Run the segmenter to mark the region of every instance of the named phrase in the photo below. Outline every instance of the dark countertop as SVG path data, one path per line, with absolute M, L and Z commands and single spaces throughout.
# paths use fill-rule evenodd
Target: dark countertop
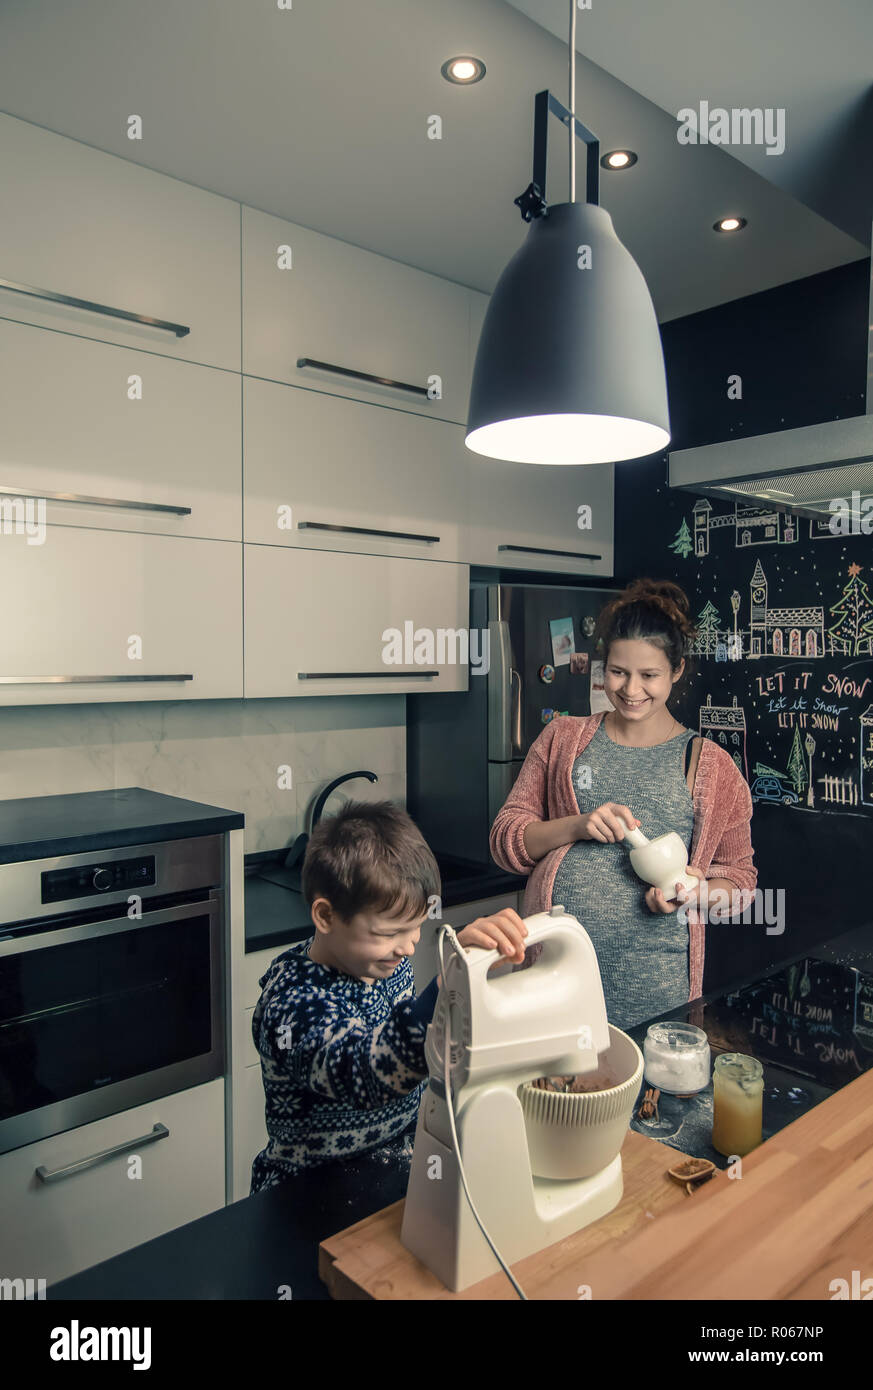
M 218 833 L 244 827 L 244 814 L 135 787 L 81 793 L 0 800 L 0 863 L 10 863 Z
M 301 894 L 258 875 L 251 875 L 247 872 L 244 885 L 245 921 L 245 949 L 247 953 L 272 949 L 278 954 L 293 942 L 310 937 L 313 930 L 308 908 Z
M 737 981 L 659 1018 L 693 1023 L 708 1033 L 713 1061 L 719 1052 L 736 1051 L 759 1058 L 764 1070 L 762 1133 L 764 1141 L 873 1066 L 873 923 L 822 943 L 796 962 L 789 956 L 754 981 Z M 711 1160 L 718 1168 L 727 1169 L 728 1159 L 711 1146 L 714 1088 L 710 1085 L 690 1099 L 660 1094 L 657 1120 L 632 1119 L 631 1128 L 681 1151 Z M 641 1049 L 650 1021 L 626 1030 Z
M 286 885 L 287 873 L 280 867 L 287 850 L 282 850 L 268 860 L 259 854 L 246 856 L 245 903 L 245 933 L 246 953 L 273 949 L 278 953 L 282 948 L 311 935 L 312 928 L 308 909 L 301 893 Z M 437 855 L 441 875 L 443 907 L 447 907 L 522 890 L 527 880 L 522 876 L 509 874 L 494 865 L 487 866 Z
M 48 1288 L 47 1299 L 124 1300 L 277 1299 L 279 1286 L 290 1285 L 295 1299 L 328 1299 L 328 1293 L 317 1277 L 318 1242 L 402 1198 L 406 1182 L 392 1166 L 362 1182 L 351 1159 L 347 1172 L 325 1184 L 317 1168 L 280 1188 L 262 1191 Z M 784 964 L 658 1018 L 691 1019 L 707 1030 L 713 1050 L 752 1051 L 764 1064 L 764 1139 L 873 1066 L 873 923 L 822 942 L 811 955 Z M 634 1119 L 633 1127 L 666 1144 L 725 1166 L 727 1160 L 710 1148 L 711 1086 L 692 1101 L 661 1096 L 659 1125 L 649 1126 Z M 641 1046 L 648 1023 L 627 1030 Z

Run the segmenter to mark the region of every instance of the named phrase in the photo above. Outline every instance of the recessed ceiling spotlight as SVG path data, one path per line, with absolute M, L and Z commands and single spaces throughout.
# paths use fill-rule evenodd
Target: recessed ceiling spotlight
M 621 170 L 629 168 L 639 160 L 637 154 L 628 150 L 614 150 L 603 155 L 600 161 L 601 167 L 611 170 Z
M 446 80 L 459 85 L 470 85 L 482 79 L 486 71 L 485 64 L 477 58 L 465 55 L 452 58 L 446 61 L 441 67 L 441 73 Z
M 713 229 L 718 232 L 733 232 L 743 229 L 747 224 L 747 219 L 740 217 L 731 216 L 716 221 L 713 225 Z

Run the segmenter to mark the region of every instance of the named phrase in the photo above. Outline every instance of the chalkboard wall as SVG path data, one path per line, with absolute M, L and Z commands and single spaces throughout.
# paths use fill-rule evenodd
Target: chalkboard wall
M 704 987 L 706 992 L 763 964 L 800 954 L 829 935 L 873 920 L 865 869 L 873 849 L 873 535 L 833 536 L 826 526 L 787 514 L 669 490 L 666 455 L 616 466 L 616 574 L 623 582 L 640 575 L 673 579 L 685 588 L 699 632 L 693 673 L 673 702 L 678 719 L 717 741 L 733 756 L 756 798 L 752 830 L 759 889 L 784 893 L 783 931 L 755 924 L 708 927 Z M 869 261 L 864 260 L 662 326 L 673 432 L 672 448 L 681 449 L 864 413 Z M 741 377 L 742 398 L 729 399 L 728 377 Z

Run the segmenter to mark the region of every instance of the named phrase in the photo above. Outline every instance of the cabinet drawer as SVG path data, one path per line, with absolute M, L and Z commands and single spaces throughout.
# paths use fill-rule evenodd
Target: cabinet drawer
M 54 526 L 48 526 L 43 544 L 30 545 L 24 535 L 7 535 L 0 546 L 0 592 L 15 596 L 0 652 L 0 705 L 240 697 L 242 690 L 241 544 Z M 25 679 L 39 676 L 76 677 L 74 682 L 47 683 Z M 142 639 L 141 659 L 130 659 L 134 638 Z M 82 681 L 87 675 L 108 678 L 98 682 Z
M 241 378 L 230 373 L 0 319 L 0 372 L 4 402 L 0 446 L 0 496 L 19 493 L 46 500 L 46 518 L 52 524 L 241 540 Z M 129 399 L 130 378 L 141 380 L 141 399 Z M 51 498 L 54 492 L 88 500 L 69 502 Z
M 466 516 L 466 490 L 470 455 L 465 446 L 462 426 L 276 383 L 244 378 L 245 444 L 245 539 L 251 542 L 457 561 L 460 556 L 460 532 Z
M 224 1079 L 219 1079 L 0 1155 L 0 1222 L 4 1276 L 44 1278 L 51 1284 L 220 1208 L 225 1202 Z M 45 1183 L 36 1176 L 37 1167 L 52 1172 L 122 1144 L 121 1152 L 87 1169 Z M 170 1130 L 167 1137 L 152 1138 L 155 1124 Z M 133 1176 L 133 1156 L 140 1158 L 142 1177 Z
M 614 463 L 574 467 L 537 465 L 501 461 L 471 454 L 469 477 L 470 523 L 465 534 L 463 556 L 467 563 L 508 569 L 546 571 L 576 576 L 613 574 L 613 497 Z M 585 505 L 591 509 L 591 528 L 580 529 L 579 522 L 588 519 L 579 509 Z
M 89 309 L 0 288 L 0 316 L 238 371 L 240 367 L 240 205 L 7 115 L 0 115 L 0 186 L 3 190 L 3 238 L 0 253 L 0 279 L 97 305 Z M 171 324 L 168 328 L 121 319 L 105 310 L 118 310 Z M 174 326 L 190 330 L 178 337 Z
M 245 694 L 250 697 L 467 689 L 468 666 L 458 662 L 460 644 L 454 635 L 467 626 L 469 570 L 464 565 L 247 544 L 245 548 Z M 399 653 L 404 663 L 390 664 L 385 660 L 390 629 L 404 637 L 420 631 L 432 635 L 433 661 L 423 644 L 418 651 L 427 659 L 416 661 L 413 641 Z
M 469 291 L 459 285 L 244 206 L 242 221 L 243 253 L 243 371 L 251 375 L 315 388 L 323 392 L 379 402 L 427 416 L 464 423 L 469 399 Z M 418 387 L 419 393 L 360 379 L 354 372 Z M 420 392 L 435 375 L 441 380 L 441 398 L 431 399 Z M 301 358 L 328 365 L 344 372 L 297 366 Z M 280 268 L 280 258 L 287 260 L 290 248 L 290 268 Z

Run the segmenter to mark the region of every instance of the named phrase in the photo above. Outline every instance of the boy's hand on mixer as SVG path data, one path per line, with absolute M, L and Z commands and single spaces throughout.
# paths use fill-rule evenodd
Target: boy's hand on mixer
M 508 908 L 489 916 L 477 919 L 458 933 L 458 940 L 464 948 L 473 946 L 488 949 L 498 948 L 504 956 L 520 964 L 524 959 L 524 938 L 528 935 L 528 930 L 524 922 L 514 910 Z
M 687 889 L 677 883 L 673 886 L 677 889 L 677 898 L 668 902 L 659 888 L 651 887 L 644 896 L 646 904 L 652 912 L 667 914 L 677 911 L 679 907 L 697 906 L 699 888 Z M 684 872 L 702 881 L 706 878 L 703 872 L 688 865 Z
M 580 839 L 595 840 L 606 843 L 612 843 L 624 839 L 626 830 L 637 828 L 642 824 L 626 806 L 616 803 L 608 802 L 591 812 L 580 816 Z

